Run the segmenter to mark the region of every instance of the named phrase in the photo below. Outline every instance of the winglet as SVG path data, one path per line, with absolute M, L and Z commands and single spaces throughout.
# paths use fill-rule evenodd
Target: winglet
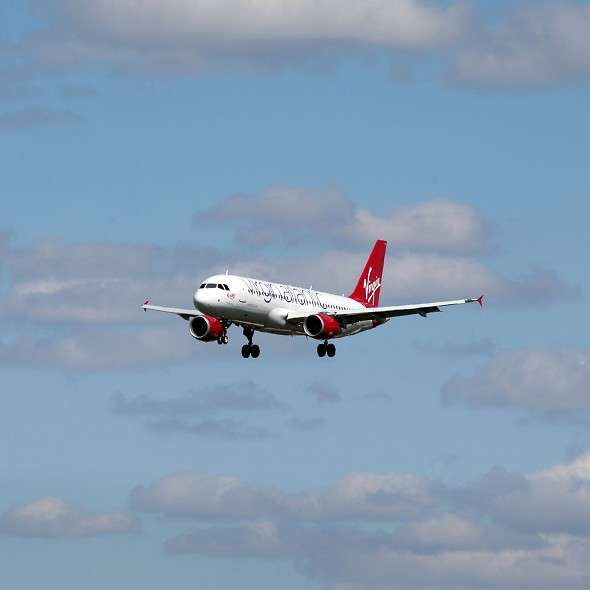
M 142 307 L 145 313 L 146 310 L 145 306 L 149 304 L 149 299 L 145 299 L 147 300 L 144 302 Z
M 484 295 L 483 294 L 476 300 L 483 309 L 484 299 Z

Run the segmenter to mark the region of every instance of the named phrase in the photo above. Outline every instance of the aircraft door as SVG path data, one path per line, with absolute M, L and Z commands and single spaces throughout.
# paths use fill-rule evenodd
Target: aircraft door
M 239 294 L 239 302 L 243 304 L 247 304 L 247 297 L 248 293 L 247 292 L 247 288 L 246 284 L 242 280 L 242 284 L 240 285 Z

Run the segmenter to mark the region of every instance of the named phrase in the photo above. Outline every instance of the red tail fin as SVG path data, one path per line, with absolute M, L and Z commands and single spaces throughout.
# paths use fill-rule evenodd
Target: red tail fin
M 366 307 L 371 308 L 378 307 L 383 274 L 384 260 L 387 242 L 383 240 L 378 240 L 375 244 L 362 273 L 354 290 L 349 297 L 361 303 Z

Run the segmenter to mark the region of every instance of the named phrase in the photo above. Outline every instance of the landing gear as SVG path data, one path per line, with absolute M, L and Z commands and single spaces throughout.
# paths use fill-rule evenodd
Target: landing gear
M 223 322 L 222 320 L 223 331 L 222 335 L 217 339 L 217 341 L 219 345 L 223 345 L 228 344 L 229 340 L 227 333 L 228 329 L 231 325 L 231 321 L 224 320 Z
M 250 356 L 253 358 L 258 358 L 260 355 L 260 347 L 257 345 L 252 343 L 254 333 L 253 329 L 248 327 L 244 327 L 243 332 L 244 336 L 248 339 L 248 344 L 242 345 L 241 353 L 243 358 L 249 358 Z
M 326 356 L 333 358 L 336 354 L 336 348 L 334 344 L 326 342 L 317 345 L 317 352 L 318 356 L 322 358 Z

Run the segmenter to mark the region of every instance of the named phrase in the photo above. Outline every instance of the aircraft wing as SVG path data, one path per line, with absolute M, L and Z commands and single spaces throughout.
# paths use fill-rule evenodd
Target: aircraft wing
M 147 301 L 142 305 L 142 309 L 145 311 L 149 310 L 173 314 L 175 314 L 181 317 L 186 320 L 188 320 L 193 317 L 201 316 L 202 314 L 195 309 L 187 309 L 166 307 L 153 305 L 149 304 L 149 301 Z
M 402 306 L 394 306 L 371 308 L 342 311 L 331 311 L 319 312 L 344 321 L 348 323 L 353 323 L 365 320 L 375 320 L 412 315 L 419 315 L 425 317 L 431 313 L 441 312 L 443 307 L 461 305 L 471 303 L 478 303 L 483 307 L 483 295 L 482 297 L 450 301 L 437 302 Z M 289 314 L 287 321 L 291 323 L 299 323 L 311 314 Z

